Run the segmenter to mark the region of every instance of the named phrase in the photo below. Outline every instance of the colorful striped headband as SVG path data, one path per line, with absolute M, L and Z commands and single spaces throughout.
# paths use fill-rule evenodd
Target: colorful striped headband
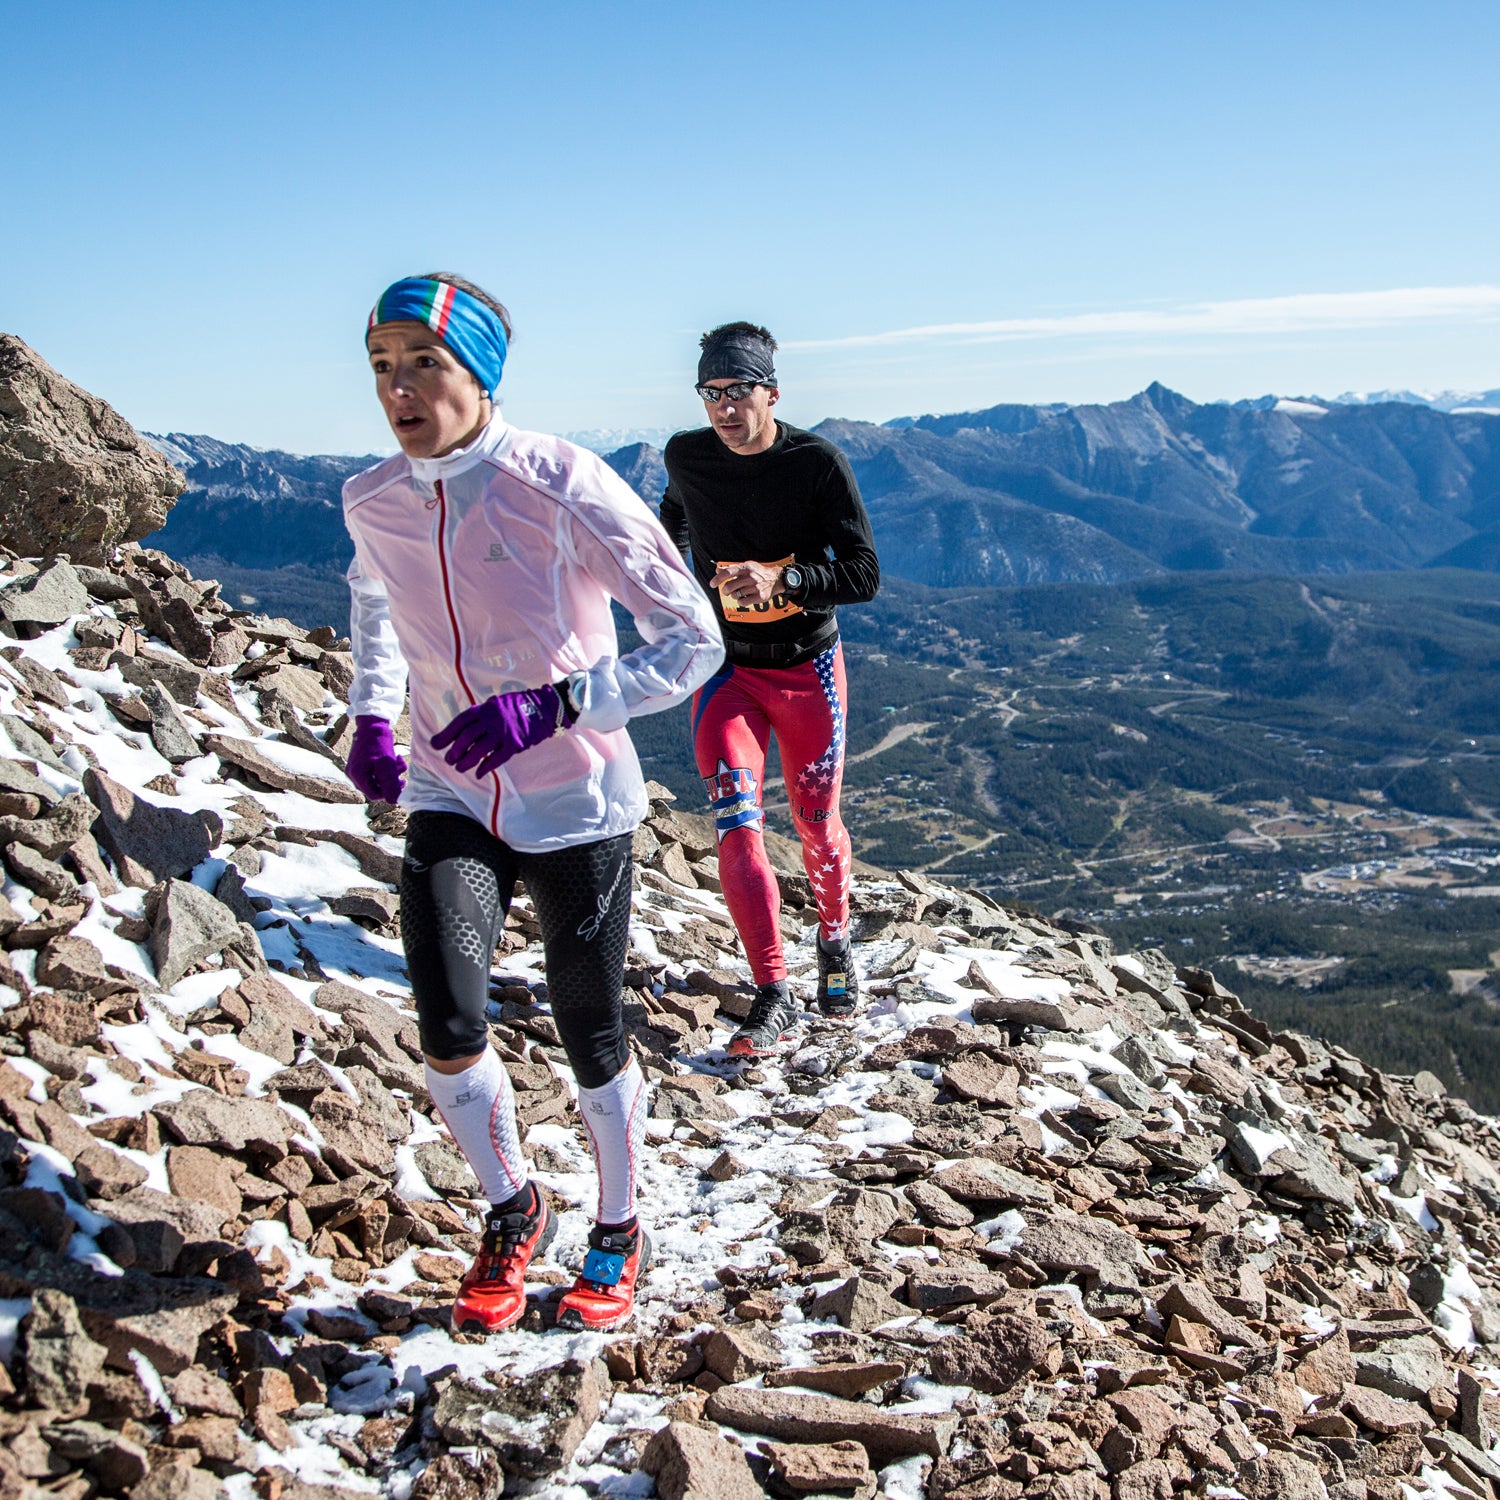
M 405 278 L 394 283 L 382 293 L 370 315 L 366 334 L 380 324 L 402 321 L 416 321 L 430 328 L 493 398 L 498 389 L 509 345 L 502 320 L 481 301 L 445 282 L 421 278 Z

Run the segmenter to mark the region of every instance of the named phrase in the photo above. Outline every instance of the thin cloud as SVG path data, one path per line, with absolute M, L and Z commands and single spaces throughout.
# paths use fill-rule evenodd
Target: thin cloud
M 1287 334 L 1488 318 L 1500 315 L 1500 285 L 1479 285 L 1460 287 L 1429 287 L 1346 293 L 1312 293 L 1281 297 L 1187 304 L 1172 308 L 1089 313 L 1064 316 L 931 325 L 827 339 L 787 342 L 785 349 L 813 350 L 925 343 L 988 343 L 1073 337 L 1105 337 L 1150 335 L 1203 336 Z

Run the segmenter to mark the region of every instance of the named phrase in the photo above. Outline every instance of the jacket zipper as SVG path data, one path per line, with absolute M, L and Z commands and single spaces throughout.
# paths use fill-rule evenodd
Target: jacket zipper
M 438 557 L 445 603 L 453 639 L 453 662 L 456 675 L 471 707 L 478 701 L 464 674 L 462 663 L 461 629 L 453 599 L 447 554 L 448 542 L 446 506 L 446 497 L 443 480 L 435 480 L 439 522 Z M 494 772 L 493 796 L 489 830 L 499 839 L 498 820 L 500 797 L 500 782 L 498 772 Z

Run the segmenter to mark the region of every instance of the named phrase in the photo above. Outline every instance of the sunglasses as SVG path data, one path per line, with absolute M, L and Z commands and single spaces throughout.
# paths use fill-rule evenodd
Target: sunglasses
M 722 387 L 699 385 L 695 387 L 697 395 L 706 403 L 715 407 L 721 398 L 726 397 L 733 402 L 743 401 L 761 382 L 745 381 Z

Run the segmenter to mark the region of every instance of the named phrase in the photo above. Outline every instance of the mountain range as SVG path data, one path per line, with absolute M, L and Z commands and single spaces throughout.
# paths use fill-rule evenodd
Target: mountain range
M 1000 405 L 974 412 L 905 418 L 884 425 L 830 418 L 815 429 L 846 452 L 862 489 L 888 573 L 932 586 L 1120 581 L 1162 573 L 1220 571 L 1313 575 L 1443 566 L 1500 571 L 1500 414 L 1440 408 L 1411 399 L 1333 402 L 1268 398 L 1231 404 L 1198 404 L 1155 383 L 1127 400 L 1098 405 Z M 301 456 L 173 433 L 151 440 L 188 475 L 189 487 L 152 543 L 180 560 L 215 561 L 220 570 L 341 572 L 350 555 L 339 503 L 339 485 L 375 456 Z M 605 456 L 649 504 L 659 500 L 665 477 L 658 448 L 638 441 Z M 273 578 L 259 582 L 262 603 L 275 603 Z

